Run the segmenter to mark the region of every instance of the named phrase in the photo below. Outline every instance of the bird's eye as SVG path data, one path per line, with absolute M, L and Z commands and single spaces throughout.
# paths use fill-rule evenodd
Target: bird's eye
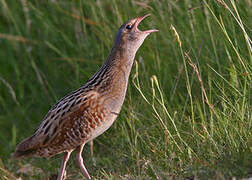
M 132 29 L 132 26 L 131 25 L 127 25 L 126 28 L 126 29 L 130 29 L 128 30 Z

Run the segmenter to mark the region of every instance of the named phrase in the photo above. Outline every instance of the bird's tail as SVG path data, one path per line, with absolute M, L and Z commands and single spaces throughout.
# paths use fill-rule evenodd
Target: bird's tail
M 16 148 L 15 152 L 13 154 L 13 158 L 16 159 L 24 158 L 34 156 L 34 155 L 36 152 L 37 148 L 35 144 L 34 143 L 34 136 L 30 136 L 32 137 L 27 138 L 20 143 Z

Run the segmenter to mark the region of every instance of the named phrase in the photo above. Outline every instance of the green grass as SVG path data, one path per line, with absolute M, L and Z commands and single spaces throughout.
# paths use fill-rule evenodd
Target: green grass
M 115 34 L 120 25 L 128 19 L 148 13 L 153 14 L 141 24 L 141 29 L 155 28 L 161 30 L 147 38 L 137 54 L 130 78 L 126 99 L 119 117 L 110 129 L 94 141 L 94 156 L 90 156 L 89 143 L 83 153 L 85 163 L 91 175 L 96 179 L 182 179 L 186 178 L 213 179 L 247 178 L 252 176 L 252 53 L 251 43 L 252 31 L 252 4 L 250 0 L 238 1 L 230 0 L 178 1 L 166 0 L 140 1 L 124 1 L 112 0 L 95 1 L 91 0 L 33 1 L 26 0 L 14 1 L 0 0 L 0 179 L 10 180 L 20 177 L 24 179 L 48 179 L 57 173 L 63 155 L 58 155 L 50 159 L 32 158 L 16 161 L 11 158 L 11 154 L 20 141 L 33 133 L 51 106 L 64 95 L 81 86 L 103 63 L 112 45 Z M 72 156 L 67 167 L 68 179 L 84 179 Z M 28 170 L 27 165 L 31 167 L 29 173 L 16 173 L 21 168 Z

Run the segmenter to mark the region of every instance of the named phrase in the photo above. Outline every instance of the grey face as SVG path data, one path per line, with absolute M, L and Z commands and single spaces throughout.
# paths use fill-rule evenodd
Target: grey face
M 115 42 L 116 44 L 118 43 L 126 45 L 126 48 L 132 48 L 136 50 L 140 47 L 144 40 L 149 34 L 153 32 L 157 32 L 158 30 L 153 29 L 155 30 L 140 31 L 138 28 L 138 26 L 143 19 L 149 16 L 149 14 L 142 16 L 128 21 L 120 27 L 120 28 L 116 36 Z

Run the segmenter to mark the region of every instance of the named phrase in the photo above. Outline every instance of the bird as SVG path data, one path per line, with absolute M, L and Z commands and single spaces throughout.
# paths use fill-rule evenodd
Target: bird
M 120 27 L 115 37 L 114 43 L 108 56 L 101 68 L 82 86 L 78 89 L 68 94 L 57 102 L 48 112 L 33 135 L 25 139 L 17 146 L 13 156 L 16 159 L 31 157 L 42 157 L 49 158 L 57 154 L 64 153 L 63 161 L 56 180 L 64 180 L 66 165 L 72 152 L 76 150 L 76 155 L 77 161 L 82 173 L 86 179 L 92 179 L 83 163 L 82 153 L 84 145 L 103 133 L 111 126 L 118 116 L 124 101 L 127 89 L 129 77 L 136 53 L 148 35 L 159 30 L 155 29 L 142 31 L 138 29 L 140 22 L 151 14 L 147 14 L 142 16 L 129 20 Z

